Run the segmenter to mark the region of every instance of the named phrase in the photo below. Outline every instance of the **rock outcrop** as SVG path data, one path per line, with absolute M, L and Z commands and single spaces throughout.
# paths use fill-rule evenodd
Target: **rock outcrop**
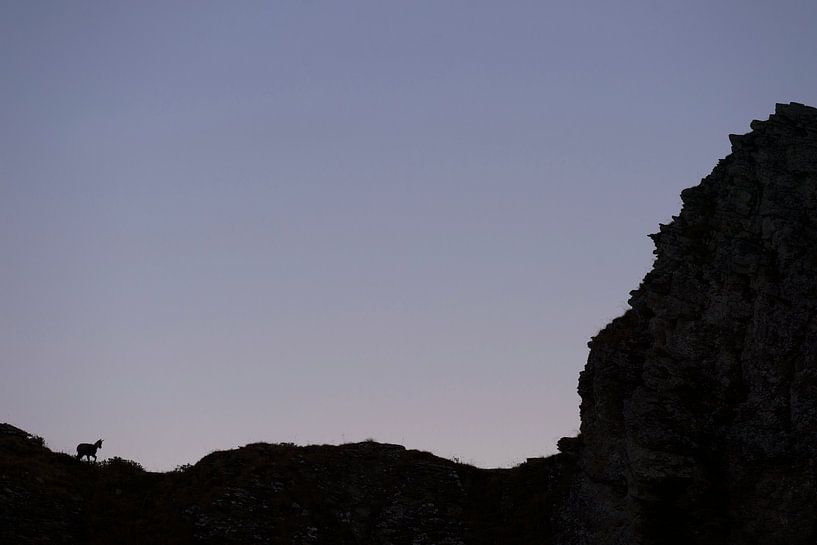
M 748 135 L 731 135 L 732 151 L 698 186 L 682 191 L 683 210 L 654 236 L 656 262 L 630 300 L 631 309 L 600 332 L 590 343 L 591 353 L 580 379 L 581 425 L 580 477 L 574 485 L 572 507 L 581 522 L 572 539 L 589 544 L 682 543 L 793 545 L 817 541 L 817 283 L 817 110 L 794 103 L 779 106 L 768 121 L 754 121 Z

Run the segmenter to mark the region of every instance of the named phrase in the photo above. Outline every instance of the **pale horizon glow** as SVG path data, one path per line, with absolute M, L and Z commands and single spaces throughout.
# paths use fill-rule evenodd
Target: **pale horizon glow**
M 817 3 L 791 0 L 760 6 L 737 2 L 447 2 L 285 1 L 275 2 L 5 2 L 0 7 L 0 272 L 0 419 L 45 438 L 51 449 L 72 452 L 77 443 L 105 439 L 101 457 L 122 456 L 159 471 L 194 462 L 209 452 L 254 442 L 341 443 L 373 438 L 484 466 L 507 466 L 555 451 L 556 440 L 579 431 L 577 383 L 591 336 L 627 308 L 627 298 L 652 264 L 652 242 L 646 237 L 680 210 L 680 190 L 695 185 L 729 152 L 728 134 L 748 132 L 751 119 L 766 119 L 778 101 L 817 104 Z

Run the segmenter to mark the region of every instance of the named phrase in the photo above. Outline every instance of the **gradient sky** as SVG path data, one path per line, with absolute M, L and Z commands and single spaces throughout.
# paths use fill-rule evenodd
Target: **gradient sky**
M 578 431 L 577 377 L 586 360 L 588 339 L 626 308 L 626 301 L 653 261 L 649 234 L 679 210 L 681 189 L 697 184 L 729 150 L 727 134 L 747 132 L 751 119 L 768 117 L 777 102 L 817 102 L 817 2 L 686 1 L 617 2 L 320 0 L 243 2 L 0 1 L 0 419 L 42 436 L 54 450 L 73 451 L 76 442 L 106 438 L 101 455 L 135 459 L 151 469 L 168 469 L 213 451 L 252 442 L 336 443 L 375 438 L 486 466 L 508 465 L 555 451 L 555 440 Z

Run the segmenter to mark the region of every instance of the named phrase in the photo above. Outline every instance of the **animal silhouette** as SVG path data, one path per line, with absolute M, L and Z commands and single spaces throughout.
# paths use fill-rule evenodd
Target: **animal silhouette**
M 81 460 L 83 456 L 86 457 L 89 462 L 92 456 L 95 462 L 97 458 L 96 455 L 97 450 L 101 448 L 102 446 L 103 439 L 100 439 L 93 444 L 85 443 L 81 443 L 76 447 L 77 453 L 76 458 Z

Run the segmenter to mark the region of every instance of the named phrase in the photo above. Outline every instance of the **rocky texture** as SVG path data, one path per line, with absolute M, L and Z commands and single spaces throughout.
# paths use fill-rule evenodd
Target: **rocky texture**
M 0 426 L 0 543 L 235 543 L 417 545 L 471 544 L 650 545 L 654 544 L 801 545 L 817 543 L 817 193 L 817 110 L 797 104 L 780 105 L 768 121 L 754 121 L 748 135 L 730 137 L 733 150 L 699 186 L 683 191 L 683 211 L 654 235 L 656 262 L 630 300 L 631 309 L 604 328 L 590 343 L 591 351 L 579 381 L 582 423 L 580 437 L 560 439 L 556 456 L 531 461 L 513 470 L 480 470 L 393 445 L 365 443 L 335 447 L 301 447 L 259 444 L 212 454 L 184 471 L 154 475 L 123 459 L 93 465 L 47 450 L 39 439 L 8 425 Z
M 297 447 L 292 445 L 251 444 L 239 449 L 212 453 L 195 465 L 165 474 L 144 472 L 136 463 L 115 458 L 98 464 L 77 461 L 69 455 L 51 452 L 36 438 L 9 425 L 0 425 L 0 544 L 24 544 L 219 544 L 344 545 L 371 544 L 396 545 L 533 544 L 552 543 L 554 505 L 564 505 L 573 465 L 569 455 L 531 460 L 512 470 L 483 470 L 398 446 L 368 442 L 338 446 Z
M 582 521 L 576 541 L 586 543 L 812 544 L 817 540 L 817 436 L 817 147 L 817 110 L 794 103 L 779 106 L 768 121 L 753 121 L 751 134 L 730 136 L 732 151 L 699 186 L 682 191 L 683 210 L 654 236 L 656 263 L 629 300 L 632 308 L 593 338 L 588 362 L 580 378 L 581 412 L 581 475 L 573 487 L 572 508 Z

